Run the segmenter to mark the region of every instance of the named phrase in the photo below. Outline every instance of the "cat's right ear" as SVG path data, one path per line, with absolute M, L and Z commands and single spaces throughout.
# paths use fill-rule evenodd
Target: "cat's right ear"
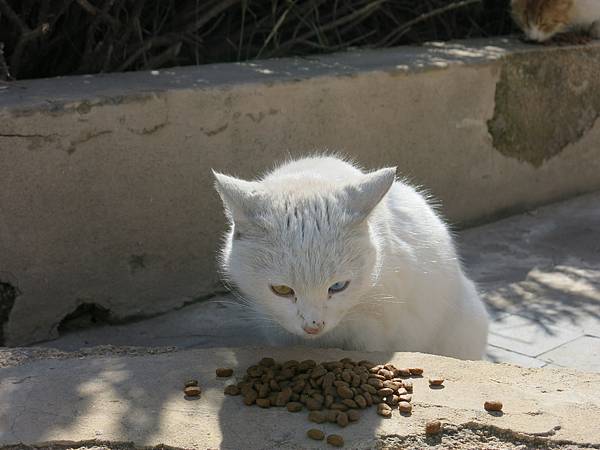
M 213 170 L 213 174 L 215 178 L 215 187 L 223 202 L 226 211 L 231 220 L 238 225 L 251 222 L 258 212 L 262 203 L 263 195 L 258 182 L 252 182 L 243 180 L 219 173 Z

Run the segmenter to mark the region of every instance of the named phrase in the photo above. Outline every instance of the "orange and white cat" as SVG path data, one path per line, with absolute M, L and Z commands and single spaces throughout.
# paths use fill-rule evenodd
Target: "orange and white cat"
M 524 32 L 528 39 L 539 42 L 547 41 L 556 35 L 563 32 L 580 30 L 589 32 L 592 38 L 600 39 L 600 0 L 512 0 L 512 14 L 516 23 Z

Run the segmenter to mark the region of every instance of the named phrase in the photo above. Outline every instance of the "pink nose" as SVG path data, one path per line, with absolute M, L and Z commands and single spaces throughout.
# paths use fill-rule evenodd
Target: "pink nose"
M 303 327 L 304 331 L 308 334 L 318 334 L 321 330 L 321 328 L 315 327 Z

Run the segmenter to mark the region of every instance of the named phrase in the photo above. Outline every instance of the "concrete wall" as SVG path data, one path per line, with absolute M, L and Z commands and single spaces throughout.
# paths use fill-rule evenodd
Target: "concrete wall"
M 5 344 L 24 344 L 53 337 L 61 320 L 84 302 L 107 308 L 113 321 L 148 315 L 171 309 L 220 289 L 213 256 L 224 226 L 220 203 L 212 188 L 211 168 L 250 178 L 280 159 L 322 149 L 343 151 L 368 167 L 395 165 L 412 180 L 427 187 L 443 204 L 443 211 L 453 223 L 470 223 L 600 188 L 600 45 L 555 48 L 525 46 L 511 40 L 488 40 L 340 54 L 316 58 L 278 60 L 184 68 L 152 72 L 25 81 L 0 86 L 0 282 L 8 294 L 0 299 Z

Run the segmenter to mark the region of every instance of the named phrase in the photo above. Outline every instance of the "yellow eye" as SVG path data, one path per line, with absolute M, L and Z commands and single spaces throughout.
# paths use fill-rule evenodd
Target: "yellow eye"
M 271 289 L 276 295 L 288 297 L 289 296 L 293 296 L 295 291 L 291 288 L 285 285 L 273 285 L 272 284 Z

